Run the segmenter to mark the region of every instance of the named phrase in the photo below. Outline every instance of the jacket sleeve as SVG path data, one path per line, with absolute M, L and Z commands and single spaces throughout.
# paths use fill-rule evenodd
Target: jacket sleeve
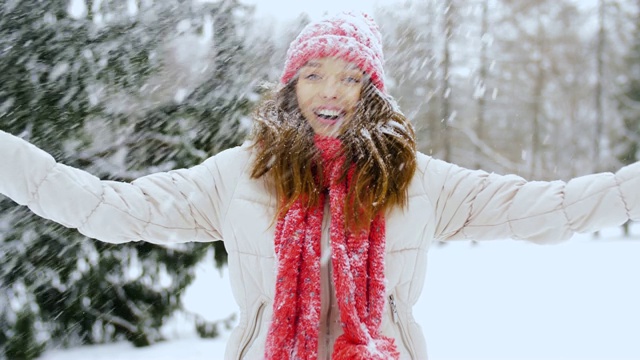
M 439 240 L 468 239 L 476 240 L 513 238 L 548 243 L 556 242 L 570 238 L 576 232 L 593 232 L 605 227 L 616 226 L 630 220 L 640 220 L 640 162 L 627 166 L 614 173 L 600 173 L 575 178 L 567 182 L 559 181 L 526 181 L 522 178 L 514 175 L 505 176 L 467 169 L 431 158 L 422 172 L 425 189 L 434 207 L 435 238 Z
M 203 242 L 222 239 L 221 228 L 222 214 L 225 208 L 225 194 L 228 193 L 214 157 L 193 168 L 149 175 L 128 183 L 101 180 L 87 172 L 57 163 L 48 153 L 21 139 L 0 130 L 0 192 L 22 205 L 26 205 L 36 214 L 71 228 L 76 228 L 84 235 L 107 242 L 118 243 L 142 240 L 159 244 L 194 241 Z

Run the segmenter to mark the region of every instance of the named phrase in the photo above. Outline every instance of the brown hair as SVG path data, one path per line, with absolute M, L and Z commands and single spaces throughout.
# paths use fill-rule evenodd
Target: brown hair
M 416 167 L 416 148 L 414 131 L 410 122 L 368 81 L 363 88 L 354 118 L 347 123 L 338 138 L 344 143 L 345 166 L 342 177 L 346 178 L 348 167 L 355 163 L 354 181 L 348 190 L 347 199 L 354 199 L 346 202 L 344 211 L 346 225 L 353 229 L 366 227 L 376 214 L 396 206 L 406 206 L 408 198 L 408 186 Z M 321 161 L 313 140 L 314 131 L 301 114 L 295 92 L 296 78 L 261 103 L 254 113 L 254 125 L 252 136 L 257 155 L 253 164 L 251 177 L 258 178 L 268 174 L 276 189 L 279 205 L 277 216 L 283 215 L 297 199 L 304 199 L 309 207 L 317 205 L 323 188 L 321 184 Z

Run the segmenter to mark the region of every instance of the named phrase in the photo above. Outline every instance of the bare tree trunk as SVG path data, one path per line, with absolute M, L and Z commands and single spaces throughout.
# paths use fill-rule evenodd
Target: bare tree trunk
M 437 150 L 440 139 L 439 131 L 441 126 L 439 113 L 437 108 L 439 104 L 437 95 L 438 83 L 437 71 L 435 71 L 438 65 L 437 62 L 436 49 L 433 45 L 435 42 L 436 33 L 435 35 L 436 28 L 430 25 L 427 34 L 427 42 L 428 46 L 427 55 L 429 59 L 431 72 L 428 79 L 431 89 L 426 95 L 427 110 L 426 112 L 431 151 L 433 152 L 435 146 Z M 429 16 L 430 22 L 435 23 L 438 14 L 437 9 L 438 5 L 436 0 L 428 0 L 426 9 Z
M 477 101 L 477 116 L 475 130 L 477 137 L 481 143 L 485 141 L 484 129 L 485 123 L 486 101 L 486 88 L 488 71 L 487 67 L 487 49 L 488 45 L 485 36 L 488 30 L 488 4 L 489 0 L 484 0 L 482 6 L 482 13 L 480 37 L 481 39 L 480 60 L 479 69 L 479 77 L 477 87 L 478 94 Z M 482 166 L 480 159 L 477 154 L 475 168 L 481 168 Z
M 530 178 L 534 178 L 537 174 L 541 149 L 541 114 L 544 100 L 542 96 L 545 80 L 545 70 L 543 67 L 544 41 L 544 31 L 542 21 L 542 15 L 538 6 L 537 27 L 537 38 L 536 40 L 538 53 L 535 61 L 536 67 L 536 73 L 535 77 L 532 110 L 532 132 L 531 147 Z
M 598 17 L 599 28 L 596 52 L 596 76 L 595 99 L 595 132 L 593 140 L 593 171 L 601 171 L 601 143 L 602 136 L 604 119 L 602 101 L 603 85 L 602 83 L 604 79 L 603 72 L 605 36 L 605 26 L 604 22 L 605 18 L 605 0 L 599 0 L 598 7 L 599 16 Z
M 605 6 L 604 0 L 599 0 L 598 5 L 598 26 L 599 28 L 596 49 L 596 84 L 594 93 L 595 115 L 595 125 L 593 137 L 593 150 L 592 148 L 593 166 L 592 171 L 596 172 L 601 170 L 601 139 L 603 128 L 602 90 L 603 72 L 603 56 L 605 36 L 604 22 Z M 596 238 L 600 236 L 600 232 L 596 232 L 592 235 Z M 625 233 L 626 235 L 628 229 L 624 228 Z
M 450 52 L 450 43 L 452 35 L 452 28 L 453 24 L 452 20 L 453 4 L 453 0 L 445 0 L 444 5 L 444 14 L 443 30 L 444 38 L 442 62 L 442 101 L 441 124 L 441 131 L 443 142 L 443 159 L 446 161 L 451 161 L 451 131 L 449 126 L 449 122 L 451 117 L 451 107 L 450 100 L 451 86 L 449 82 L 451 57 Z
M 629 220 L 622 225 L 623 235 L 627 238 L 630 234 L 630 230 L 631 220 Z M 636 29 L 640 29 L 640 0 L 637 0 L 637 5 L 636 3 L 638 14 L 639 14 L 636 18 Z M 601 25 L 604 21 L 604 0 L 600 0 L 600 4 L 601 8 L 600 7 L 601 17 L 602 20 Z M 605 26 L 601 26 L 602 37 L 604 38 L 604 32 L 603 27 Z M 638 34 L 640 31 L 636 30 Z

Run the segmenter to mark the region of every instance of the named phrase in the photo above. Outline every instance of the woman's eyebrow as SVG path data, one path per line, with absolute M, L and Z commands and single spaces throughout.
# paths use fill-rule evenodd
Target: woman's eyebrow
M 316 68 L 321 67 L 321 64 L 317 62 L 313 61 L 310 61 L 303 66 L 304 67 L 311 67 Z

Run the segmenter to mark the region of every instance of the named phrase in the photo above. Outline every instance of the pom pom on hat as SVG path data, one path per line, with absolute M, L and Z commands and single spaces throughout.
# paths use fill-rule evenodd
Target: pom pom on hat
M 369 15 L 345 12 L 313 22 L 306 26 L 290 45 L 287 54 L 283 73 L 280 80 L 282 85 L 286 85 L 310 59 L 325 57 L 336 57 L 355 64 L 369 76 L 372 82 L 382 93 L 386 94 L 384 83 L 382 40 L 378 26 Z

